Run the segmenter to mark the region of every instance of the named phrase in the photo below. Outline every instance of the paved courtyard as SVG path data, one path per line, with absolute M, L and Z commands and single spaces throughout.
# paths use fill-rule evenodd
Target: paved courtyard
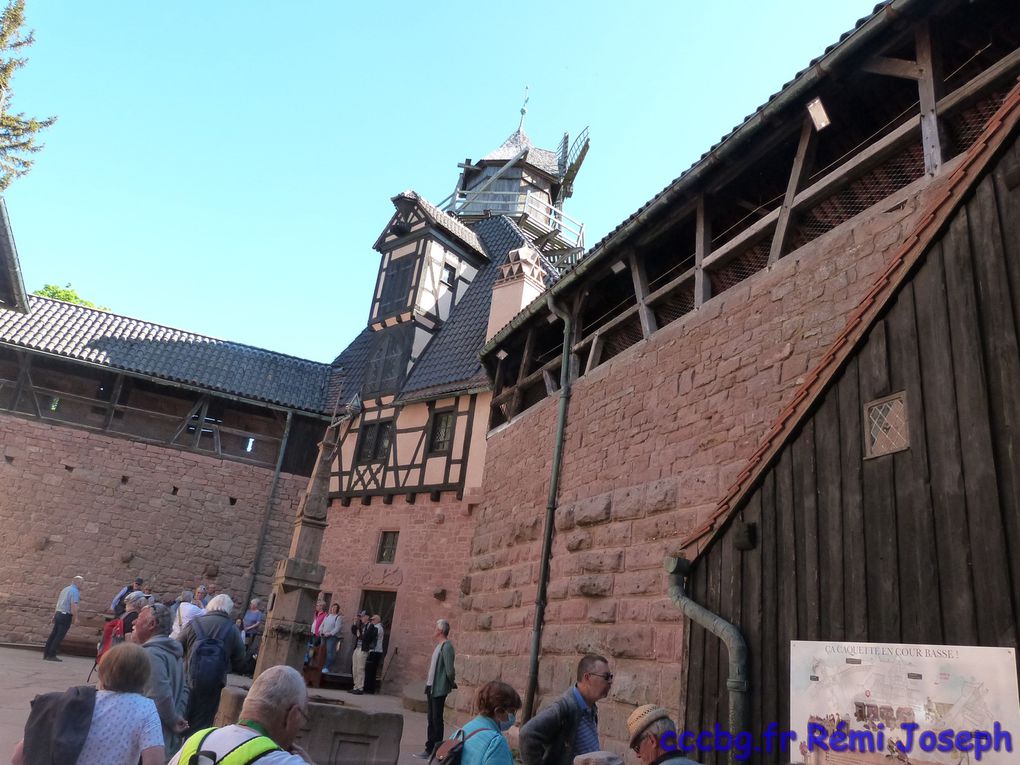
M 16 648 L 0 647 L 0 763 L 7 762 L 15 744 L 21 738 L 31 699 L 39 693 L 62 690 L 74 685 L 84 684 L 93 665 L 92 659 L 73 656 L 62 656 L 62 663 L 42 661 L 40 649 L 29 650 Z M 332 699 L 340 699 L 348 706 L 367 710 L 400 713 L 404 718 L 399 765 L 421 765 L 422 761 L 411 756 L 423 748 L 426 730 L 426 715 L 404 709 L 399 697 L 386 695 L 356 696 L 344 691 L 324 689 L 310 689 L 313 698 L 318 695 Z M 248 686 L 252 680 L 245 677 L 230 675 L 230 684 Z

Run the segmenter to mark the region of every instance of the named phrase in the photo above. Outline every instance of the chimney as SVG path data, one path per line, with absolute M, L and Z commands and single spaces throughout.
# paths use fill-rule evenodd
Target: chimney
M 525 307 L 545 291 L 544 277 L 545 273 L 540 263 L 539 253 L 528 245 L 509 252 L 506 264 L 500 266 L 500 274 L 493 286 L 486 340 L 490 339 L 505 326 Z

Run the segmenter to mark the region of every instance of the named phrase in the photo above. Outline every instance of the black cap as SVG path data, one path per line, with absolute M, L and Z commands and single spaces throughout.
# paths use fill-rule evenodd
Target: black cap
M 142 585 L 143 583 L 143 579 L 141 578 L 137 578 L 134 580 L 134 584 L 138 585 Z

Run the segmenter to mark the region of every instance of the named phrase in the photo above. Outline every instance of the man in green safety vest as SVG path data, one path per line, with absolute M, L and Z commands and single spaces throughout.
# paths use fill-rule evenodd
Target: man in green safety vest
M 245 699 L 238 722 L 224 727 L 201 730 L 192 734 L 168 765 L 248 765 L 257 759 L 259 765 L 307 765 L 312 759 L 293 742 L 301 729 L 308 721 L 308 698 L 304 679 L 294 668 L 280 665 L 269 668 L 255 680 Z

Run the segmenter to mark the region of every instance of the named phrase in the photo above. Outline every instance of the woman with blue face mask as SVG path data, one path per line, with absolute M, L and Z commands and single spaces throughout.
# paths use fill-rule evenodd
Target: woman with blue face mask
M 521 698 L 513 687 L 500 681 L 490 681 L 480 688 L 476 697 L 476 704 L 479 714 L 463 727 L 464 747 L 461 765 L 514 765 L 509 745 L 502 734 L 516 724 L 517 713 L 522 705 Z M 460 737 L 460 731 L 455 736 Z

